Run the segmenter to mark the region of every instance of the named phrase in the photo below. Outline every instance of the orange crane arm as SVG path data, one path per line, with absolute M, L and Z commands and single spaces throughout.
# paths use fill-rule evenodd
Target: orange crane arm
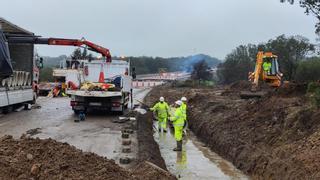
M 43 38 L 35 36 L 21 36 L 7 35 L 7 41 L 10 43 L 22 43 L 41 44 L 53 45 L 68 46 L 75 46 L 79 47 L 83 46 L 87 46 L 89 50 L 99 53 L 103 56 L 106 57 L 106 62 L 111 62 L 111 55 L 109 49 L 103 47 L 89 41 L 82 39 L 83 40 L 76 39 L 72 39 L 52 38 Z
M 106 57 L 107 61 L 107 62 L 111 62 L 111 55 L 109 49 L 103 47 L 91 42 L 86 40 L 70 39 L 48 38 L 48 45 L 52 45 L 69 46 L 77 46 L 79 47 L 84 45 L 90 48 L 88 49 L 90 50 L 99 53 L 103 56 Z

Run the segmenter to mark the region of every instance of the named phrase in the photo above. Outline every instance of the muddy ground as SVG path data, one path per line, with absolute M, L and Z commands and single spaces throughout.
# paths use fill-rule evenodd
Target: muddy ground
M 153 137 L 153 132 L 154 134 L 153 128 L 153 124 L 152 115 L 150 112 L 145 114 L 140 114 L 137 116 L 138 120 L 138 130 L 139 128 L 138 134 L 139 152 L 138 153 L 139 161 L 148 161 L 155 164 L 161 168 L 165 170 L 167 170 L 164 159 L 161 156 L 160 150 L 158 145 L 155 141 Z
M 62 143 L 49 139 L 45 140 L 24 138 L 16 140 L 11 137 L 13 136 L 3 136 L 0 141 L 0 177 L 4 179 L 28 179 L 32 178 L 39 179 L 115 179 L 133 179 L 133 175 L 119 166 L 115 164 L 115 162 L 99 156 L 93 153 L 85 153 L 66 143 Z
M 267 96 L 261 99 L 252 99 L 246 100 L 239 98 L 240 90 L 247 90 L 248 84 L 242 82 L 228 87 L 204 88 L 173 88 L 170 86 L 163 86 L 153 90 L 147 97 L 151 102 L 156 101 L 159 96 L 165 96 L 171 104 L 182 96 L 186 96 L 189 100 L 189 107 L 188 116 L 190 128 L 196 135 L 214 151 L 231 162 L 238 168 L 255 179 L 320 179 L 320 111 L 311 106 L 305 94 L 306 87 L 302 85 L 291 85 L 278 90 L 270 92 Z
M 150 124 L 145 124 L 145 118 L 138 116 L 136 121 L 131 121 L 123 123 L 113 123 L 118 119 L 118 115 L 108 115 L 101 113 L 93 113 L 87 114 L 86 121 L 77 123 L 73 121 L 78 118 L 73 113 L 69 106 L 69 98 L 39 98 L 39 108 L 28 111 L 13 112 L 0 118 L 0 138 L 2 137 L 0 144 L 0 179 L 28 179 L 32 178 L 47 179 L 130 179 L 134 178 L 143 179 L 150 179 L 150 177 L 158 177 L 155 179 L 176 179 L 172 175 L 168 173 L 158 147 L 152 136 L 152 129 L 146 132 L 145 128 Z M 130 145 L 123 145 L 122 135 L 125 129 L 129 129 L 133 130 L 129 135 Z M 135 94 L 135 99 L 142 100 L 149 90 L 137 90 Z M 119 160 L 129 156 L 131 163 L 127 164 L 121 164 Z M 36 175 L 30 172 L 33 166 L 37 169 Z M 131 152 L 123 152 L 124 147 L 129 147 Z M 27 138 L 19 139 L 21 135 L 29 137 Z M 138 113 L 129 113 L 134 116 Z
M 82 151 L 66 143 L 62 143 L 51 139 L 36 139 L 27 137 L 23 137 L 19 139 L 15 139 L 11 136 L 5 136 L 0 139 L 0 179 L 118 179 L 176 179 L 166 171 L 151 163 L 147 162 L 142 162 L 131 171 L 126 170 L 118 165 L 112 160 L 99 156 L 96 154 Z

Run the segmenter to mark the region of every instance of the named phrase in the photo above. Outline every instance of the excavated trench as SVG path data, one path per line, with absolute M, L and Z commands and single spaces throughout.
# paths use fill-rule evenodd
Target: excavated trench
M 151 93 L 146 97 L 147 103 L 151 104 L 157 101 L 160 96 L 164 96 L 170 104 L 185 95 L 188 99 L 188 115 L 189 127 L 192 131 L 207 147 L 227 160 L 244 173 L 255 179 L 319 179 L 320 175 L 320 123 L 319 118 L 320 112 L 320 108 L 315 108 L 310 99 L 312 95 L 306 93 L 306 85 L 290 83 L 288 86 L 282 87 L 276 91 L 268 90 L 268 95 L 260 99 L 240 99 L 239 92 L 250 86 L 247 82 L 239 82 L 229 86 L 210 88 L 191 88 L 172 87 L 167 85 L 153 89 Z M 166 162 L 168 169 L 175 174 L 180 175 L 176 172 L 175 156 L 170 154 L 174 144 L 174 140 L 168 140 L 169 134 L 164 136 L 155 134 L 156 138 L 158 137 L 161 152 Z M 188 153 L 188 141 L 197 144 L 197 141 L 188 140 L 186 149 Z M 186 155 L 188 164 L 191 155 Z M 224 168 L 220 168 L 221 172 L 226 172 Z M 167 163 L 171 161 L 172 167 Z M 181 174 L 187 174 L 184 170 Z M 198 156 L 197 161 L 202 158 Z M 195 145 L 200 149 L 202 147 Z M 166 145 L 161 145 L 165 142 Z
M 153 126 L 149 124 L 149 128 L 152 128 L 154 133 L 153 134 L 155 140 L 159 146 L 161 155 L 165 162 L 166 168 L 179 179 L 248 179 L 248 177 L 246 176 L 229 162 L 210 150 L 205 144 L 198 140 L 196 136 L 191 132 L 187 133 L 184 139 L 183 148 L 183 152 L 176 152 L 172 150 L 176 145 L 176 142 L 173 135 L 173 130 L 171 130 L 167 133 L 160 133 L 156 131 L 158 126 L 157 122 L 153 122 Z M 152 90 L 145 99 L 146 102 L 149 106 L 155 102 L 153 100 L 159 97 L 158 90 L 156 94 Z M 148 121 L 151 122 L 152 114 L 148 112 Z
M 191 132 L 188 133 L 183 142 L 183 152 L 176 152 L 172 150 L 176 145 L 173 130 L 168 133 L 154 133 L 154 137 L 159 145 L 162 157 L 164 158 L 167 167 L 170 172 L 175 175 L 180 179 L 245 179 L 249 179 L 238 170 L 229 162 L 225 160 L 215 153 L 210 150 L 206 145 L 200 142 L 195 135 Z M 157 124 L 155 121 L 155 127 Z

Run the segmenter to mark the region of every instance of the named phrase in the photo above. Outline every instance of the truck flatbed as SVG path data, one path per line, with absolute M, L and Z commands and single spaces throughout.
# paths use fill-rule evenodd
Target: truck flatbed
M 111 97 L 120 96 L 120 97 L 122 96 L 122 92 L 120 91 L 95 91 L 79 90 L 67 90 L 66 94 L 71 95 L 73 95 L 83 97 Z

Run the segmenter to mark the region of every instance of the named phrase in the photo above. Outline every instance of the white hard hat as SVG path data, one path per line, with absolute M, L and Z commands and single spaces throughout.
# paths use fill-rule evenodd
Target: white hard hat
M 174 103 L 180 106 L 182 105 L 182 101 L 180 100 L 179 100 Z
M 186 97 L 182 97 L 181 100 L 182 101 L 187 101 L 187 98 Z
M 159 99 L 162 103 L 164 101 L 164 97 L 160 97 Z

